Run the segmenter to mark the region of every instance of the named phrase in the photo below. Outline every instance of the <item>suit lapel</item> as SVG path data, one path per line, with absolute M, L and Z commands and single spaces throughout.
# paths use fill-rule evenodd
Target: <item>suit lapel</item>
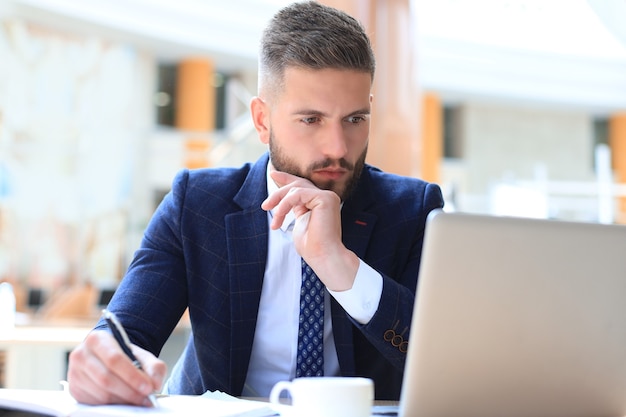
M 358 188 L 354 194 L 355 198 L 349 198 L 344 204 L 342 211 L 342 239 L 346 247 L 351 250 L 361 259 L 365 259 L 367 250 L 372 232 L 377 220 L 377 216 L 367 212 L 367 208 L 373 204 L 374 200 L 370 192 L 370 178 L 367 166 L 363 171 Z M 345 311 L 336 301 L 332 300 L 331 312 L 332 310 L 333 332 L 338 358 L 342 375 L 351 376 L 355 374 L 355 366 L 353 333 L 354 325 Z
M 259 207 L 267 195 L 266 176 L 267 155 L 255 163 L 234 200 L 243 210 L 226 216 L 227 239 L 229 263 L 230 288 L 231 344 L 230 374 L 233 378 L 230 384 L 232 392 L 241 392 L 245 381 L 252 347 L 267 256 L 268 230 L 267 213 Z

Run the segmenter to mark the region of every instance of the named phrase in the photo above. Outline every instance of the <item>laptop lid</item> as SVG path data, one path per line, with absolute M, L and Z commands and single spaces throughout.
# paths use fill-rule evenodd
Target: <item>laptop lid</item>
M 626 416 L 626 226 L 609 225 L 467 214 L 432 212 L 428 220 L 399 412 L 400 417 L 464 416 L 469 417 L 529 417 Z

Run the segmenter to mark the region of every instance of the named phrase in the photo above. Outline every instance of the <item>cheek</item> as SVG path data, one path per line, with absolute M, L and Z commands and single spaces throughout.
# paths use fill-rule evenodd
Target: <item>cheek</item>
M 279 150 L 283 158 L 285 158 L 299 165 L 299 161 L 304 161 L 310 153 L 310 148 L 314 141 L 309 135 L 305 135 L 304 132 L 296 128 L 288 128 L 284 126 L 273 126 L 271 138 L 275 150 Z
M 292 153 L 300 152 L 310 148 L 315 142 L 315 137 L 312 129 L 295 125 L 297 126 L 277 126 L 273 133 L 273 139 L 284 149 L 293 150 Z
M 346 137 L 349 144 L 351 148 L 360 153 L 362 149 L 366 147 L 368 143 L 369 137 L 369 124 L 360 124 L 362 125 L 353 126 L 346 129 Z

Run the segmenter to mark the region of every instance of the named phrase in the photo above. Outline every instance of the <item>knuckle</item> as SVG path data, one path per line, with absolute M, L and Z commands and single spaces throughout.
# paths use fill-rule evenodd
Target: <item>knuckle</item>
M 69 362 L 70 366 L 73 363 L 79 362 L 83 359 L 85 358 L 85 354 L 84 349 L 82 345 L 79 345 L 79 346 L 72 350 L 69 355 Z
M 302 188 L 295 185 L 288 190 L 287 195 L 290 195 L 297 194 L 300 190 Z
M 84 340 L 82 344 L 84 346 L 88 349 L 91 350 L 96 350 L 102 343 L 102 341 L 104 336 L 104 332 L 102 331 L 92 331 L 94 332 L 90 332 Z
M 113 369 L 117 369 L 127 363 L 130 363 L 130 361 L 126 355 L 119 349 L 115 349 L 108 352 L 106 356 L 103 358 L 103 362 L 108 368 Z
M 111 372 L 107 369 L 103 370 L 95 369 L 91 371 L 91 378 L 96 385 L 102 387 L 107 387 L 112 385 L 113 379 Z

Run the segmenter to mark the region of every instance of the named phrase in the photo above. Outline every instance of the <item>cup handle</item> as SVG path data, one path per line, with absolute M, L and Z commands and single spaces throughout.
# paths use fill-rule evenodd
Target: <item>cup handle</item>
M 280 404 L 280 395 L 284 390 L 290 391 L 291 386 L 291 382 L 289 381 L 278 381 L 272 388 L 270 392 L 270 396 L 269 397 L 270 403 L 276 404 Z

